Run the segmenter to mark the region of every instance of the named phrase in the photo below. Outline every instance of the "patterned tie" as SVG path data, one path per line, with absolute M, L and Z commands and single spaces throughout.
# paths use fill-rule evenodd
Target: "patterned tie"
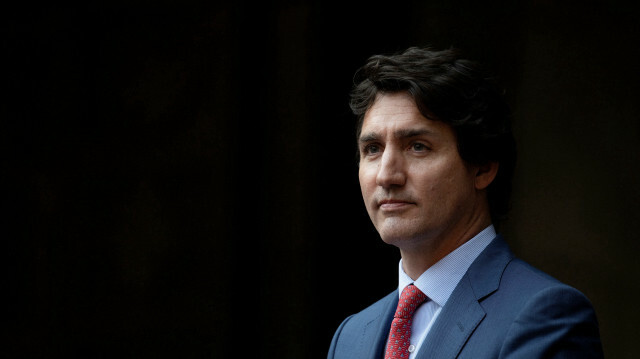
M 412 284 L 406 287 L 402 292 L 391 327 L 386 350 L 385 359 L 392 359 L 409 358 L 410 353 L 409 350 L 411 331 L 412 318 L 415 311 L 420 304 L 428 297 Z

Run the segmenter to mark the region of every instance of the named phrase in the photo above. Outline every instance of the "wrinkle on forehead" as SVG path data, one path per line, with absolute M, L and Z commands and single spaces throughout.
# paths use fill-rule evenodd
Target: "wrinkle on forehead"
M 367 112 L 364 119 L 362 131 L 359 141 L 363 142 L 377 139 L 382 136 L 382 133 L 389 134 L 396 138 L 403 138 L 412 137 L 420 135 L 437 135 L 443 130 L 439 127 L 446 124 L 425 117 L 418 109 L 413 98 L 407 93 L 387 93 L 379 94 L 374 104 Z
M 412 96 L 405 92 L 401 92 L 397 93 L 379 93 L 370 109 L 369 109 L 365 115 L 365 120 L 374 111 L 378 113 L 378 116 L 389 116 L 405 114 L 416 114 L 423 117 L 418 108 Z M 384 102 L 384 106 L 380 105 Z

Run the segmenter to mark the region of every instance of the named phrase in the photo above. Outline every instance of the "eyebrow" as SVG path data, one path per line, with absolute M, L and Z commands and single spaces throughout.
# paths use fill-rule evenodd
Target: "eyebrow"
M 404 139 L 426 135 L 433 135 L 435 132 L 425 129 L 399 129 L 393 133 L 394 138 L 400 139 Z M 372 132 L 368 133 L 362 134 L 359 140 L 360 143 L 365 143 L 379 141 L 381 137 L 378 133 Z

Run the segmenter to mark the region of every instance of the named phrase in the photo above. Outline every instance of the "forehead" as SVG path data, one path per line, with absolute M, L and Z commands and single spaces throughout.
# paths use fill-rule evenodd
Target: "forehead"
M 433 132 L 447 132 L 451 131 L 450 126 L 440 121 L 427 119 L 420 111 L 411 95 L 405 92 L 398 93 L 386 93 L 378 94 L 374 103 L 364 116 L 361 134 L 364 135 L 371 132 L 380 133 L 390 130 L 399 130 L 409 128 L 426 128 Z
M 389 114 L 409 112 L 413 113 L 415 112 L 420 113 L 412 96 L 406 92 L 400 92 L 396 93 L 378 93 L 373 104 L 364 117 L 370 116 L 372 113 L 381 114 Z

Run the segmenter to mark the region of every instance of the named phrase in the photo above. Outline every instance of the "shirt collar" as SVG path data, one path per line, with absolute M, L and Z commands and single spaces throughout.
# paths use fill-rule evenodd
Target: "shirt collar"
M 441 307 L 446 303 L 455 288 L 473 262 L 493 239 L 497 236 L 494 226 L 490 225 L 471 239 L 450 253 L 425 271 L 415 282 L 404 272 L 401 259 L 399 265 L 399 286 L 398 290 L 400 295 L 405 287 L 412 283 L 426 295 L 430 299 Z

